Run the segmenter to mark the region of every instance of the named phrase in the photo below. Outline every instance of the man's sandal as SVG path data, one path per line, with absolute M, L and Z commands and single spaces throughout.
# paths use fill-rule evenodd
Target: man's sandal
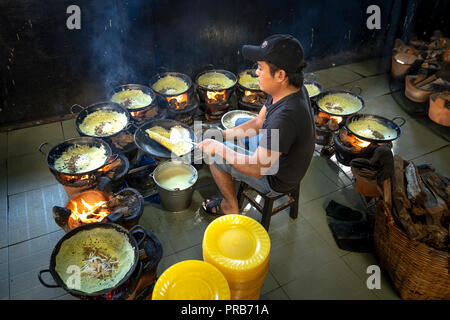
M 202 207 L 205 212 L 210 215 L 216 215 L 218 216 L 225 215 L 221 208 L 220 207 L 221 201 L 222 203 L 223 198 L 215 198 L 213 199 L 206 199 L 206 200 L 202 202 Z M 214 212 L 211 210 L 215 208 L 215 212 Z

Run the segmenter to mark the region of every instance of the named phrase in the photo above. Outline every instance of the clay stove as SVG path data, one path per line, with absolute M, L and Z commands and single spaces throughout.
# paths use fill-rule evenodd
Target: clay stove
M 144 206 L 144 202 L 140 193 L 134 189 L 130 188 L 126 188 L 115 194 L 100 190 L 90 190 L 79 193 L 70 198 L 65 207 L 53 206 L 53 214 L 55 221 L 63 230 L 67 232 L 84 224 L 99 222 L 109 222 L 119 224 L 129 229 L 137 224 L 143 212 Z
M 351 161 L 356 158 L 364 158 L 369 159 L 372 157 L 374 149 L 385 142 L 381 143 L 376 143 L 364 140 L 357 137 L 349 131 L 344 127 L 343 127 L 334 135 L 333 140 L 333 147 L 335 151 L 337 161 L 345 166 L 349 166 Z M 392 141 L 387 143 L 392 147 Z

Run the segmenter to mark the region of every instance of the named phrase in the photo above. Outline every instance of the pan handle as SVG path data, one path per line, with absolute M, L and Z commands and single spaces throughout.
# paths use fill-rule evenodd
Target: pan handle
M 399 127 L 402 127 L 406 122 L 406 121 L 403 117 L 400 116 L 392 118 L 392 120 L 395 124 L 395 120 L 397 120 L 397 119 L 401 121 L 401 123 L 400 124 L 396 123 Z
M 107 165 L 108 164 L 114 163 L 119 157 L 119 154 L 114 154 L 111 156 L 111 160 L 108 159 Z
M 134 127 L 136 129 L 140 128 L 132 121 L 130 121 L 125 128 L 125 130 L 127 130 L 131 128 L 129 127 Z
M 50 273 L 50 270 L 48 269 L 43 270 L 39 271 L 38 276 L 38 278 L 42 285 L 48 288 L 57 288 L 61 286 L 57 284 L 47 284 L 42 278 L 42 274 L 45 273 Z
M 71 114 L 75 114 L 74 109 L 74 107 L 79 107 L 80 109 L 77 113 L 84 109 L 81 105 L 77 104 L 75 104 L 71 106 L 70 110 Z
M 136 241 L 136 237 L 135 235 L 140 233 L 143 235 L 142 237 L 137 244 L 138 247 L 140 247 L 140 246 L 143 242 L 147 236 L 145 230 L 142 226 L 138 225 L 136 225 L 129 230 L 129 231 L 131 235 Z
M 352 86 L 349 90 L 351 93 L 354 88 L 358 88 L 360 90 L 358 94 L 359 95 L 361 95 L 363 91 L 363 89 L 359 86 L 356 85 Z
M 50 149 L 52 147 L 48 142 L 44 142 L 40 144 L 38 148 L 38 151 L 42 153 L 44 156 L 48 153 L 44 151 L 41 149 L 46 145 L 48 145 Z

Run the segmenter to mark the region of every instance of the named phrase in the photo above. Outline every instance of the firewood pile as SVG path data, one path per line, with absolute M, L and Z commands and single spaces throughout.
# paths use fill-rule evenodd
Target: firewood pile
M 394 155 L 394 174 L 390 180 L 385 180 L 384 191 L 384 201 L 386 206 L 391 212 L 397 225 L 403 230 L 410 239 L 422 242 L 435 249 L 450 252 L 449 224 L 450 190 L 450 179 L 446 176 L 435 171 L 434 168 L 427 166 L 419 169 L 414 163 L 403 160 L 399 155 Z M 389 182 L 390 186 L 386 183 Z
M 431 38 L 429 42 L 423 40 L 413 39 L 406 45 L 401 39 L 396 39 L 392 53 L 393 57 L 397 63 L 393 63 L 392 73 L 398 73 L 394 76 L 398 76 L 402 73 L 407 75 L 416 76 L 413 82 L 415 88 L 423 90 L 431 90 L 434 88 L 438 91 L 450 90 L 450 38 L 444 37 L 440 31 L 436 30 Z
M 450 125 L 450 102 L 449 98 L 450 90 L 450 38 L 445 37 L 439 30 L 436 30 L 431 38 L 429 42 L 423 40 L 413 39 L 406 45 L 401 39 L 396 39 L 392 53 L 392 65 L 391 72 L 393 77 L 401 80 L 404 76 L 405 88 L 405 96 L 410 100 L 417 103 L 429 103 L 428 114 L 429 118 L 436 123 L 449 127 Z
M 450 62 L 450 38 L 445 37 L 440 30 L 436 30 L 433 35 L 428 42 L 423 40 L 418 39 L 413 37 L 407 45 L 400 39 L 396 39 L 394 45 L 393 51 L 393 55 L 400 53 L 404 53 L 413 55 L 424 60 L 424 63 L 437 62 Z

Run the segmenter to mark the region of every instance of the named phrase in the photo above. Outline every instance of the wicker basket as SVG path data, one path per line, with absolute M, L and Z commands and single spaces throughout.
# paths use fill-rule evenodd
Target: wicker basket
M 429 299 L 433 300 L 450 299 L 450 253 L 434 249 L 420 242 L 410 240 L 404 232 L 397 227 L 389 210 L 386 210 L 382 201 L 378 201 L 374 233 L 375 248 L 381 267 L 387 271 L 392 281 L 397 292 L 402 299 L 421 300 Z

